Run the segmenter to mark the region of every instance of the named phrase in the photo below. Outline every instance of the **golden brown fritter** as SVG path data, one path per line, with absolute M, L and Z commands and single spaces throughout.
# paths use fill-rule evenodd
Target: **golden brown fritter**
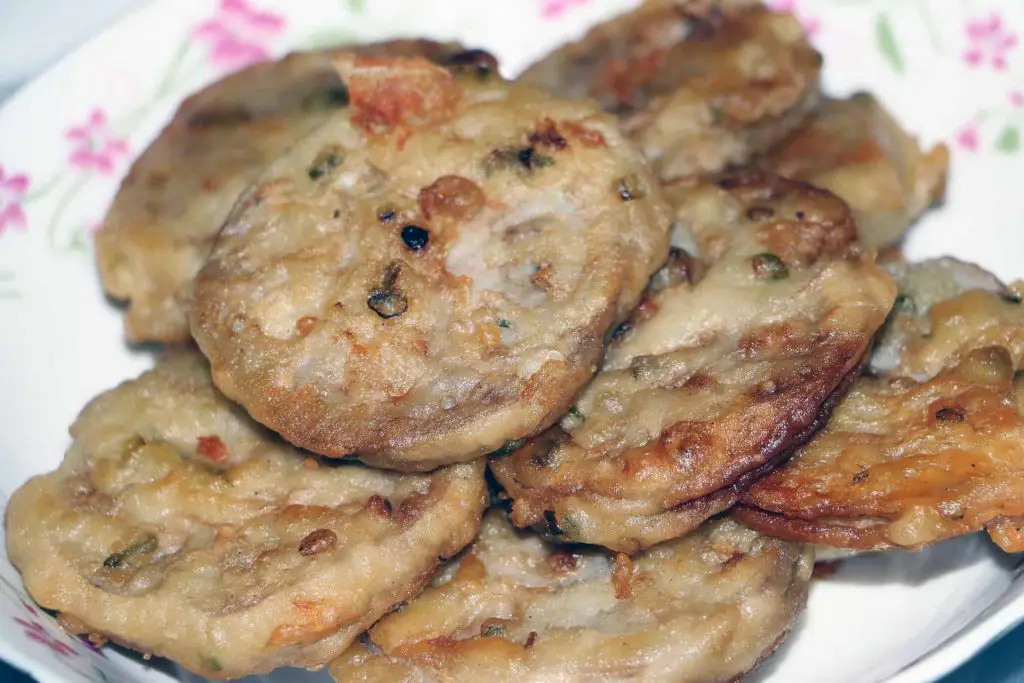
M 502 511 L 489 512 L 479 539 L 467 554 L 449 565 L 424 593 L 401 610 L 388 615 L 369 631 L 369 639 L 352 646 L 330 669 L 337 681 L 348 683 L 430 683 L 619 681 L 628 680 L 714 683 L 738 680 L 777 648 L 806 602 L 812 563 L 811 552 L 798 545 L 761 536 L 729 520 L 712 521 L 693 534 L 632 557 L 591 548 L 559 548 L 528 534 L 514 531 Z
M 518 80 L 567 96 L 595 98 L 605 109 L 621 115 L 623 130 L 636 140 L 663 179 L 720 171 L 731 165 L 746 163 L 752 156 L 766 151 L 795 130 L 818 103 L 821 58 L 809 44 L 798 21 L 791 14 L 770 12 L 755 0 L 648 0 L 635 10 L 594 27 L 582 40 L 559 48 L 528 69 Z
M 205 362 L 197 353 L 185 353 L 161 362 L 157 368 L 92 400 L 71 428 L 74 443 L 58 470 L 32 479 L 13 494 L 5 517 L 10 561 L 21 571 L 26 588 L 41 606 L 61 612 L 63 622 L 142 651 L 172 658 L 195 673 L 214 678 L 231 678 L 288 665 L 315 666 L 337 657 L 360 633 L 399 602 L 416 595 L 441 562 L 474 539 L 487 498 L 482 463 L 456 465 L 427 475 L 406 475 L 369 469 L 358 463 L 323 462 L 286 445 L 254 423 L 213 388 Z
M 1014 380 L 1016 370 L 1024 367 L 1024 313 L 1019 296 L 1024 289 L 966 289 L 964 284 L 990 284 L 970 266 L 946 259 L 911 267 L 901 280 L 902 297 L 891 325 L 903 343 L 887 377 L 863 377 L 837 409 L 827 428 L 801 449 L 793 460 L 753 486 L 736 516 L 768 533 L 825 545 L 857 549 L 920 548 L 948 538 L 988 528 L 994 540 L 1008 552 L 1024 551 L 1020 530 L 1024 503 L 1024 379 Z M 929 291 L 955 292 L 945 301 L 932 303 Z
M 242 191 L 262 172 L 263 168 L 348 102 L 347 92 L 330 61 L 338 49 L 292 54 L 279 61 L 259 64 L 224 78 L 185 100 L 165 129 L 134 164 L 124 181 L 96 238 L 96 252 L 103 285 L 112 297 L 129 301 L 124 323 L 130 340 L 182 342 L 189 339 L 188 312 L 193 280 L 210 250 L 214 236 Z M 457 45 L 421 40 L 401 40 L 354 47 L 362 54 L 424 55 L 440 61 L 462 49 Z
M 855 227 L 847 205 L 829 192 L 770 175 L 750 174 L 672 191 L 678 209 L 673 238 L 677 246 L 630 322 L 618 330 L 599 375 L 587 386 L 561 424 L 510 454 L 491 459 L 491 469 L 514 501 L 512 519 L 519 526 L 532 525 L 561 540 L 595 543 L 628 553 L 683 534 L 735 502 L 746 487 L 819 428 L 832 403 L 845 391 L 896 294 L 892 278 L 857 248 Z
M 546 428 L 568 409 L 574 394 L 597 371 L 606 332 L 629 313 L 667 252 L 670 209 L 638 152 L 619 133 L 614 119 L 589 102 L 565 100 L 462 66 L 447 70 L 423 60 L 339 59 L 349 89 L 354 116 L 336 116 L 275 163 L 232 212 L 197 282 L 191 329 L 212 364 L 215 383 L 259 420 L 296 444 L 331 457 L 354 454 L 373 465 L 418 471 L 477 457 Z
M 811 119 L 781 145 L 759 162 L 757 166 L 775 171 L 782 175 L 830 190 L 850 204 L 856 218 L 860 242 L 865 248 L 874 249 L 899 241 L 914 220 L 928 208 L 941 200 L 945 190 L 949 159 L 948 149 L 940 144 L 927 151 L 922 150 L 914 137 L 905 131 L 874 97 L 866 93 L 858 93 L 847 99 L 826 99 Z

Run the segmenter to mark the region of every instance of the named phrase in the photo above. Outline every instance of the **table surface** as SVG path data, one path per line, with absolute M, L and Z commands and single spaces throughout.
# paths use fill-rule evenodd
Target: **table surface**
M 79 44 L 125 13 L 142 4 L 143 0 L 91 0 L 85 3 L 78 0 L 0 0 L 0 81 L 0 103 L 16 90 L 20 83 L 31 78 Z M 1016 629 L 944 679 L 939 683 L 1024 683 L 1024 625 Z M 0 661 L 0 680 L 15 683 L 30 683 L 31 680 Z M 54 16 L 70 17 L 58 27 L 49 18 Z

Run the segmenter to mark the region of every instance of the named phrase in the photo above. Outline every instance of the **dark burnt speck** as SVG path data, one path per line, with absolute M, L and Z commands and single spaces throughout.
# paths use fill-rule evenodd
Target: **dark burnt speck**
M 391 222 L 396 217 L 396 211 L 392 208 L 386 207 L 379 210 L 377 216 L 379 222 L 386 224 Z
M 1004 301 L 1008 303 L 1015 304 L 1020 304 L 1022 301 L 1022 297 L 1021 295 L 1011 291 L 1004 291 L 999 294 L 1000 298 Z
M 424 228 L 414 225 L 409 225 L 402 228 L 401 235 L 403 241 L 408 248 L 413 251 L 419 251 L 424 249 L 428 246 L 429 240 L 429 232 Z
M 627 202 L 644 198 L 647 194 L 647 189 L 641 178 L 636 174 L 628 174 L 616 182 L 616 191 L 623 202 Z
M 483 49 L 471 49 L 451 55 L 445 61 L 445 66 L 462 71 L 472 70 L 482 81 L 498 71 L 498 61 L 493 55 Z
M 560 536 L 564 534 L 564 531 L 558 523 L 557 518 L 554 512 L 549 510 L 544 512 L 543 514 L 545 521 L 547 532 L 553 536 Z
M 936 412 L 935 416 L 937 420 L 945 422 L 962 422 L 966 419 L 966 415 L 964 411 L 957 407 L 943 407 Z
M 399 316 L 406 312 L 408 305 L 407 296 L 398 288 L 397 280 L 401 270 L 401 262 L 392 262 L 384 271 L 379 287 L 371 292 L 367 300 L 367 306 L 382 318 L 387 319 Z

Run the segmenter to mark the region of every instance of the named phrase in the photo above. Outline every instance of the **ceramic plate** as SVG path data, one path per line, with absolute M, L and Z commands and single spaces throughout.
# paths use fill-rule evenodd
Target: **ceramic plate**
M 0 449 L 4 464 L 2 487 L 8 494 L 29 476 L 56 466 L 68 444 L 67 427 L 90 396 L 148 367 L 151 353 L 124 345 L 119 313 L 103 296 L 94 270 L 91 237 L 133 156 L 141 151 L 187 93 L 243 64 L 293 49 L 417 34 L 456 39 L 493 50 L 511 75 L 548 49 L 634 3 L 619 0 L 157 0 L 86 45 L 18 94 L 0 112 L 0 351 Z M 826 57 L 826 87 L 836 95 L 869 87 L 925 142 L 946 141 L 953 150 L 953 170 L 947 205 L 916 227 L 906 246 L 912 258 L 949 254 L 978 262 L 1008 280 L 1023 276 L 1024 160 L 1020 133 L 1024 118 L 1024 50 L 1016 37 L 1024 28 L 1024 4 L 1017 0 L 967 1 L 774 0 L 768 4 L 795 12 Z M 916 554 L 896 553 L 845 561 L 835 576 L 814 583 L 808 611 L 782 650 L 756 675 L 760 681 L 853 683 L 929 681 L 949 671 L 1024 617 L 1022 559 L 1002 554 L 985 538 L 974 535 Z M 0 561 L 0 655 L 45 683 L 189 679 L 167 662 L 134 660 L 109 648 L 99 651 L 63 632 L 49 615 L 33 607 L 14 568 Z M 327 674 L 291 670 L 275 673 L 274 681 L 325 680 Z

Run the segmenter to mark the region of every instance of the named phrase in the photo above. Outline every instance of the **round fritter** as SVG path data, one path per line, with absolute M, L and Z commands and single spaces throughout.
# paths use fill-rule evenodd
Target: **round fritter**
M 562 549 L 513 529 L 502 512 L 490 511 L 479 538 L 468 553 L 448 566 L 425 592 L 406 607 L 382 619 L 359 644 L 355 644 L 329 668 L 338 682 L 473 683 L 480 681 L 558 682 L 628 680 L 714 683 L 738 680 L 777 648 L 805 604 L 812 565 L 812 552 L 799 545 L 764 537 L 728 520 L 712 521 L 693 534 L 634 556 L 582 548 Z
M 445 557 L 451 557 L 475 537 L 485 504 L 486 490 L 482 464 L 459 464 L 424 476 L 377 471 L 357 463 L 320 461 L 284 444 L 250 420 L 213 388 L 204 360 L 190 352 L 161 362 L 157 368 L 92 400 L 70 430 L 75 442 L 57 471 L 35 477 L 13 494 L 6 515 L 8 553 L 29 591 L 41 606 L 61 612 L 63 623 L 148 653 L 163 655 L 206 677 L 231 678 L 288 665 L 315 666 L 337 657 L 357 635 L 397 604 L 417 594 Z
M 889 274 L 857 250 L 854 220 L 845 204 L 829 192 L 767 174 L 750 174 L 672 191 L 678 208 L 672 255 L 631 320 L 617 330 L 601 371 L 582 393 L 561 424 L 507 456 L 492 457 L 491 468 L 514 501 L 512 519 L 518 526 L 533 525 L 562 540 L 595 543 L 628 552 L 686 533 L 708 517 L 735 503 L 743 489 L 819 428 L 829 409 L 851 382 L 873 334 L 884 321 L 896 292 Z
M 1024 551 L 1020 527 L 1024 507 L 1024 378 L 1013 379 L 1024 364 L 1024 308 L 1019 301 L 1024 287 L 957 291 L 969 282 L 988 286 L 994 278 L 980 278 L 974 267 L 947 259 L 911 268 L 901 280 L 902 294 L 890 331 L 897 330 L 903 343 L 900 363 L 891 367 L 889 376 L 861 378 L 837 409 L 827 428 L 802 448 L 791 462 L 760 481 L 746 494 L 739 518 L 769 533 L 820 544 L 855 549 L 920 548 L 944 539 L 988 528 L 994 540 L 1008 552 Z M 954 292 L 950 298 L 935 304 L 930 300 L 934 291 Z
M 276 162 L 234 209 L 198 279 L 192 313 L 192 332 L 212 364 L 216 384 L 260 421 L 294 443 L 331 457 L 355 454 L 371 464 L 414 471 L 472 459 L 545 429 L 567 410 L 575 393 L 596 372 L 606 332 L 629 313 L 667 252 L 670 211 L 657 184 L 633 146 L 619 134 L 614 119 L 589 102 L 564 100 L 461 66 L 450 71 L 421 60 L 352 59 L 338 61 L 348 83 L 354 116 L 337 116 Z
M 772 13 L 755 0 L 649 0 L 635 10 L 592 28 L 582 40 L 559 48 L 528 69 L 518 80 L 565 95 L 594 98 L 605 108 L 622 116 L 623 129 L 634 138 L 663 179 L 724 170 L 729 165 L 741 164 L 772 147 L 796 129 L 818 103 L 821 57 L 809 44 L 799 23 L 790 13 Z
M 925 152 L 872 95 L 859 92 L 848 99 L 827 99 L 810 120 L 786 141 L 758 163 L 760 167 L 774 170 L 782 175 L 831 190 L 849 203 L 856 217 L 861 245 L 872 250 L 899 241 L 913 221 L 929 207 L 941 200 L 945 190 L 949 156 L 947 148 L 940 144 Z
M 238 197 L 269 163 L 347 103 L 348 94 L 330 61 L 336 50 L 292 54 L 277 62 L 262 63 L 226 77 L 185 100 L 169 124 L 130 169 L 96 237 L 96 253 L 103 286 L 113 297 L 129 301 L 125 322 L 128 337 L 135 341 L 184 341 L 189 339 L 188 310 L 193 280 L 205 260 L 217 232 Z M 462 49 L 455 45 L 422 40 L 401 40 L 353 47 L 364 54 L 424 55 L 440 61 Z

